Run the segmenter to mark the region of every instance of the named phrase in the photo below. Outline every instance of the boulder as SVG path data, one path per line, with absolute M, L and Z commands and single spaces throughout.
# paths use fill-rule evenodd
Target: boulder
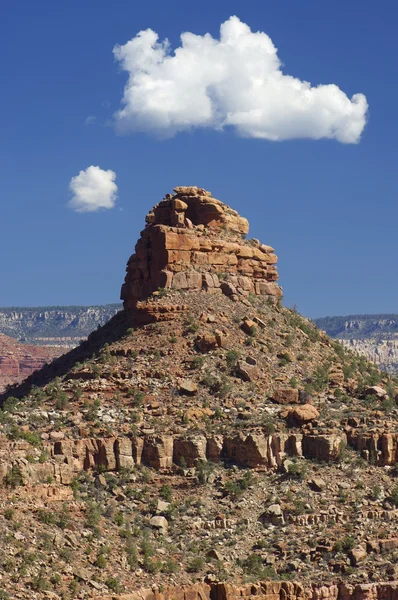
M 273 395 L 273 400 L 277 403 L 282 405 L 289 404 L 300 404 L 299 390 L 295 388 L 285 387 L 287 388 L 280 388 L 276 389 Z
M 354 548 L 351 550 L 349 555 L 352 566 L 356 566 L 366 558 L 367 556 L 366 546 L 364 545 L 358 545 L 358 546 Z
M 150 526 L 165 533 L 168 529 L 168 523 L 167 519 L 163 516 L 153 516 L 150 520 Z
M 195 345 L 198 350 L 203 353 L 206 353 L 214 350 L 221 345 L 221 339 L 218 340 L 216 335 L 209 334 L 205 334 L 196 337 L 195 341 Z
M 238 361 L 235 371 L 237 376 L 241 378 L 243 381 L 252 382 L 259 378 L 259 371 L 257 367 L 251 365 L 246 362 L 242 361 Z
M 313 490 L 317 492 L 321 492 L 326 488 L 326 484 L 325 480 L 320 477 L 314 477 L 309 481 L 309 485 Z
M 379 399 L 383 399 L 388 397 L 388 394 L 385 389 L 380 386 L 374 385 L 376 386 L 371 386 L 365 389 L 363 393 L 364 397 L 371 396 L 375 396 Z
M 193 396 L 197 394 L 198 388 L 197 384 L 190 380 L 185 379 L 181 381 L 180 382 L 179 387 L 179 391 L 181 395 L 184 395 Z
M 316 407 L 310 404 L 303 404 L 305 405 L 298 406 L 289 410 L 287 416 L 287 420 L 289 424 L 301 426 L 314 420 L 318 418 L 320 414 Z
M 282 510 L 280 504 L 273 504 L 268 507 L 260 517 L 263 524 L 271 524 L 276 526 L 284 524 L 284 519 Z

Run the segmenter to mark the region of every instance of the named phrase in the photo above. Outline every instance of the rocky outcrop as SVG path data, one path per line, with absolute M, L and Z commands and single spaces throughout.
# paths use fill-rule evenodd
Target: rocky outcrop
M 74 476 L 82 471 L 88 471 L 100 466 L 105 470 L 114 471 L 139 465 L 169 471 L 178 466 L 194 467 L 201 461 L 219 462 L 224 461 L 243 467 L 269 470 L 282 468 L 286 457 L 302 457 L 328 463 L 338 461 L 344 448 L 347 444 L 369 462 L 381 466 L 398 464 L 398 433 L 356 431 L 348 427 L 346 435 L 340 432 L 327 434 L 311 433 L 278 433 L 267 435 L 257 431 L 248 434 L 240 433 L 236 435 L 195 435 L 189 436 L 149 434 L 132 438 L 127 437 L 74 439 L 67 438 L 43 442 L 43 448 L 50 459 L 43 463 L 37 462 L 40 451 L 24 441 L 11 442 L 3 438 L 0 445 L 0 482 L 15 464 L 20 468 L 26 484 L 46 482 L 49 478 L 58 483 L 70 484 Z M 37 453 L 37 460 L 26 460 L 27 456 L 35 458 Z
M 354 449 L 359 452 L 364 459 L 373 464 L 381 466 L 390 465 L 395 465 L 398 461 L 398 433 L 394 433 L 379 431 L 365 431 L 353 429 L 347 429 L 347 440 L 349 445 Z
M 263 582 L 243 584 L 225 583 L 199 583 L 189 586 L 163 588 L 162 591 L 154 589 L 145 589 L 117 595 L 96 596 L 97 600 L 239 600 L 243 598 L 261 600 L 398 600 L 398 582 L 394 581 L 365 584 L 347 584 L 341 583 L 329 585 L 320 585 L 306 586 L 298 582 L 284 581 L 263 581 Z
M 167 194 L 164 200 L 154 207 L 146 217 L 147 224 L 127 265 L 127 274 L 120 294 L 126 309 L 135 310 L 139 301 L 147 298 L 159 289 L 204 290 L 210 293 L 223 293 L 233 298 L 253 294 L 276 298 L 282 295 L 281 289 L 276 283 L 278 276 L 275 265 L 278 260 L 272 247 L 261 244 L 258 240 L 245 241 L 242 236 L 248 233 L 248 222 L 235 211 L 215 198 L 204 189 L 193 187 L 177 187 L 174 195 Z
M 281 600 L 287 598 L 291 600 L 301 599 L 322 600 L 398 600 L 398 582 L 394 581 L 383 583 L 359 584 L 341 584 L 306 587 L 299 583 L 285 581 L 283 582 L 264 582 L 239 586 L 232 584 L 223 583 L 212 585 L 211 594 L 211 600 L 237 600 L 241 598 L 255 598 L 259 600 Z
M 218 462 L 222 460 L 239 466 L 263 469 L 277 469 L 281 466 L 286 457 L 298 457 L 302 456 L 328 462 L 337 460 L 341 450 L 342 438 L 336 435 L 283 434 L 265 435 L 260 432 L 233 436 L 214 436 L 196 435 L 183 437 L 176 435 L 148 435 L 131 438 L 125 437 L 112 438 L 58 439 L 55 431 L 52 441 L 44 441 L 42 446 L 49 459 L 44 462 L 39 462 L 40 450 L 23 441 L 12 442 L 2 439 L 0 446 L 0 482 L 15 465 L 20 471 L 25 484 L 44 483 L 49 480 L 68 486 L 77 474 L 100 467 L 107 471 L 114 471 L 139 465 L 143 465 L 158 470 L 168 471 L 177 466 L 194 467 L 201 461 Z

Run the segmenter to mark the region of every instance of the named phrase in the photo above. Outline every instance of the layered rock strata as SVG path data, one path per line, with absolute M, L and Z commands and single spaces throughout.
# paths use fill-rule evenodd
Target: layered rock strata
M 297 582 L 281 581 L 270 581 L 239 585 L 227 583 L 217 583 L 213 584 L 199 583 L 190 586 L 174 587 L 168 587 L 160 591 L 153 589 L 144 589 L 126 594 L 101 596 L 97 596 L 97 600 L 241 600 L 245 598 L 260 600 L 389 600 L 398 600 L 398 581 L 364 584 L 349 584 L 341 583 L 333 585 L 321 585 L 305 586 Z
M 68 485 L 78 473 L 95 469 L 100 466 L 107 471 L 114 471 L 139 465 L 143 465 L 158 470 L 170 470 L 175 466 L 181 464 L 182 458 L 187 468 L 194 467 L 200 461 L 210 461 L 214 463 L 225 461 L 244 467 L 263 469 L 278 469 L 287 457 L 303 457 L 321 460 L 326 462 L 335 461 L 346 438 L 334 434 L 319 436 L 296 434 L 275 434 L 270 436 L 259 433 L 246 435 L 242 433 L 230 436 L 214 435 L 177 436 L 169 435 L 149 435 L 131 438 L 121 437 L 72 440 L 65 438 L 58 432 L 54 432 L 54 438 L 62 438 L 54 441 L 43 441 L 43 447 L 50 458 L 45 464 L 25 461 L 26 454 L 31 450 L 28 443 L 21 441 L 15 442 L 3 441 L 0 453 L 0 482 L 15 464 L 20 468 L 25 482 L 29 484 L 44 482 L 50 477 L 58 483 Z
M 75 475 L 83 471 L 90 471 L 101 465 L 107 472 L 142 465 L 158 470 L 169 471 L 183 460 L 188 468 L 196 466 L 200 460 L 215 463 L 223 461 L 243 467 L 270 470 L 282 468 L 285 459 L 302 457 L 328 463 L 338 461 L 342 448 L 346 445 L 359 452 L 364 459 L 373 464 L 391 466 L 398 462 L 398 433 L 357 432 L 348 428 L 346 433 L 313 434 L 307 433 L 281 433 L 270 435 L 259 433 L 228 435 L 199 435 L 189 436 L 167 435 L 149 435 L 130 438 L 125 437 L 68 439 L 54 431 L 54 441 L 43 441 L 43 446 L 50 459 L 47 463 L 30 463 L 24 458 L 32 449 L 26 441 L 10 442 L 3 439 L 0 454 L 0 482 L 14 465 L 19 465 L 26 483 L 44 482 L 50 477 L 58 483 L 69 485 Z
M 146 226 L 127 265 L 127 273 L 121 292 L 124 307 L 129 310 L 136 310 L 138 301 L 143 300 L 159 289 L 202 290 L 212 293 L 223 293 L 233 298 L 253 294 L 278 298 L 283 294 L 277 283 L 278 275 L 276 267 L 277 258 L 272 247 L 262 244 L 257 240 L 244 241 L 249 229 L 248 221 L 227 205 L 212 197 L 211 192 L 195 187 L 176 187 L 173 195 L 167 194 L 165 198 L 150 211 L 146 218 Z
M 39 347 L 23 344 L 12 338 L 4 335 L 0 333 L 0 393 L 5 389 L 7 385 L 22 381 L 26 377 L 36 370 L 41 368 L 47 362 L 51 362 L 54 357 L 62 353 L 62 349 Z

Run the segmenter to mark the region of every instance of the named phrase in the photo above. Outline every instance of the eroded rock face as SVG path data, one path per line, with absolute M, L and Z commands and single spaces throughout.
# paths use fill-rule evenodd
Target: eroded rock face
M 139 465 L 143 465 L 158 470 L 170 470 L 175 465 L 184 464 L 188 467 L 193 467 L 204 461 L 218 462 L 222 459 L 242 467 L 266 469 L 276 469 L 280 467 L 287 456 L 313 458 L 327 462 L 337 460 L 343 439 L 337 435 L 322 436 L 295 434 L 283 434 L 265 435 L 259 432 L 246 435 L 242 433 L 231 436 L 214 436 L 196 435 L 190 436 L 152 435 L 130 438 L 97 438 L 65 439 L 43 442 L 43 447 L 49 458 L 45 463 L 26 461 L 26 454 L 40 454 L 24 441 L 11 442 L 4 439 L 0 439 L 0 487 L 4 482 L 4 478 L 15 465 L 20 469 L 24 484 L 29 485 L 46 482 L 49 478 L 59 484 L 69 485 L 77 474 L 83 471 L 90 471 L 100 466 L 107 471 L 114 471 Z
M 58 348 L 50 348 L 39 346 L 25 345 L 10 337 L 0 334 L 0 393 L 4 390 L 8 384 L 19 382 L 36 370 L 41 368 L 47 362 L 51 362 L 52 359 L 62 353 L 62 350 Z
M 160 288 L 184 290 L 204 290 L 210 293 L 224 293 L 230 297 L 247 296 L 251 293 L 276 298 L 283 294 L 276 282 L 278 278 L 276 267 L 277 258 L 272 247 L 261 244 L 258 240 L 245 241 L 243 237 L 248 233 L 248 221 L 228 206 L 212 197 L 211 193 L 203 189 L 194 187 L 176 187 L 174 195 L 167 194 L 165 198 L 150 211 L 146 218 L 147 224 L 127 265 L 127 274 L 120 294 L 126 309 L 135 310 L 139 301 L 144 300 Z

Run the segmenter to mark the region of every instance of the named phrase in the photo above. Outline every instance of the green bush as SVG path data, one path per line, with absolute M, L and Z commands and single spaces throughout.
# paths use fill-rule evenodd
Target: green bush
M 187 572 L 192 573 L 196 573 L 202 571 L 204 567 L 204 562 L 203 558 L 199 556 L 196 556 L 190 560 L 186 568 Z
M 276 577 L 275 570 L 271 567 L 264 565 L 262 557 L 258 554 L 252 553 L 245 559 L 241 561 L 241 565 L 244 571 L 248 574 L 254 576 L 259 579 L 263 580 L 272 579 Z
M 172 490 L 170 486 L 166 484 L 162 485 L 159 491 L 159 494 L 162 499 L 168 502 L 172 502 Z
M 288 465 L 288 476 L 293 479 L 301 480 L 305 480 L 307 473 L 308 468 L 306 463 L 304 462 L 294 462 Z
M 23 478 L 21 470 L 19 466 L 13 465 L 11 469 L 10 468 L 5 476 L 4 475 L 3 483 L 6 487 L 15 488 L 23 485 Z
M 105 583 L 108 588 L 109 589 L 116 593 L 120 593 L 123 591 L 123 587 L 119 580 L 114 577 L 108 577 L 110 578 L 106 579 Z
M 93 528 L 97 527 L 100 521 L 101 517 L 101 511 L 99 506 L 95 503 L 89 503 L 88 506 L 86 514 L 86 526 L 89 528 Z
M 226 358 L 227 366 L 231 369 L 235 368 L 240 357 L 240 353 L 236 350 L 229 350 L 227 353 Z

